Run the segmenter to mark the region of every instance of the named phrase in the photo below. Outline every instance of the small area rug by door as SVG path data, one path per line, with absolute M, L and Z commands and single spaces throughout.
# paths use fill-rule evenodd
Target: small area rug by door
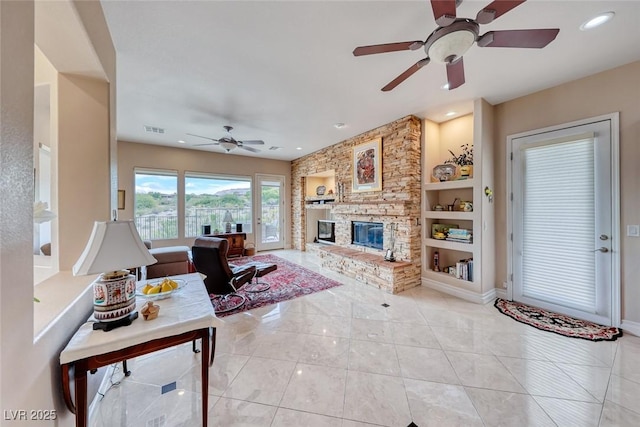
M 506 300 L 499 298 L 495 302 L 494 306 L 502 313 L 518 321 L 529 325 L 541 330 L 549 331 L 564 336 L 584 339 L 592 341 L 613 341 L 622 335 L 622 330 L 616 327 L 603 326 L 590 322 L 573 318 L 516 302 Z
M 218 318 L 233 314 L 300 297 L 341 285 L 341 283 L 334 281 L 294 263 L 270 254 L 228 260 L 231 264 L 240 265 L 253 261 L 264 263 L 272 263 L 277 265 L 277 270 L 267 274 L 260 278 L 260 282 L 269 284 L 270 288 L 264 292 L 252 293 L 244 291 L 242 287 L 237 292 L 246 297 L 246 302 L 242 307 L 230 312 L 217 314 Z

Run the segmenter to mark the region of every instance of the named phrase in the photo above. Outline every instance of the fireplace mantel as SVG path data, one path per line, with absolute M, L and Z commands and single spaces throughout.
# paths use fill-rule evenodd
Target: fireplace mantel
M 355 215 L 372 216 L 410 216 L 412 209 L 416 209 L 409 204 L 404 202 L 381 201 L 383 202 L 367 202 L 347 203 L 343 202 L 337 203 L 333 203 L 331 210 L 334 215 L 347 215 L 351 216 Z

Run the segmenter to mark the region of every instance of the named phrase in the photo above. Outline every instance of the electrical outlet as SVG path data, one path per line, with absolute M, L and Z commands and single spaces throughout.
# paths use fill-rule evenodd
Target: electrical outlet
M 627 225 L 627 236 L 632 237 L 640 237 L 640 225 Z

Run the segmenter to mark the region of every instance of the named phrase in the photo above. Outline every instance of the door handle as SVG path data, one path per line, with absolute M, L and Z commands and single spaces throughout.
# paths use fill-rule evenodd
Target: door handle
M 592 252 L 596 252 L 599 251 L 605 253 L 609 252 L 609 249 L 605 247 L 601 247 L 601 248 L 596 249 Z

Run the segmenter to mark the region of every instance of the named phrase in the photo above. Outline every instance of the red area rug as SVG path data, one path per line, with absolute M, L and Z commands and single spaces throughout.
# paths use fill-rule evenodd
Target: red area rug
M 566 316 L 516 302 L 504 300 L 499 297 L 495 302 L 494 306 L 502 313 L 522 323 L 527 324 L 541 330 L 549 331 L 564 336 L 583 339 L 593 341 L 615 341 L 618 337 L 622 336 L 622 330 L 616 327 L 609 327 L 582 320 L 576 319 Z
M 244 291 L 242 287 L 238 290 L 238 294 L 245 296 L 246 300 L 245 304 L 239 308 L 229 312 L 215 314 L 220 317 L 292 299 L 342 285 L 339 282 L 332 280 L 312 271 L 274 255 L 268 254 L 230 260 L 230 264 L 241 265 L 253 261 L 264 263 L 277 264 L 277 270 L 267 274 L 259 279 L 261 283 L 266 283 L 270 285 L 269 289 L 263 292 L 253 293 Z M 216 311 L 221 308 L 214 303 Z

